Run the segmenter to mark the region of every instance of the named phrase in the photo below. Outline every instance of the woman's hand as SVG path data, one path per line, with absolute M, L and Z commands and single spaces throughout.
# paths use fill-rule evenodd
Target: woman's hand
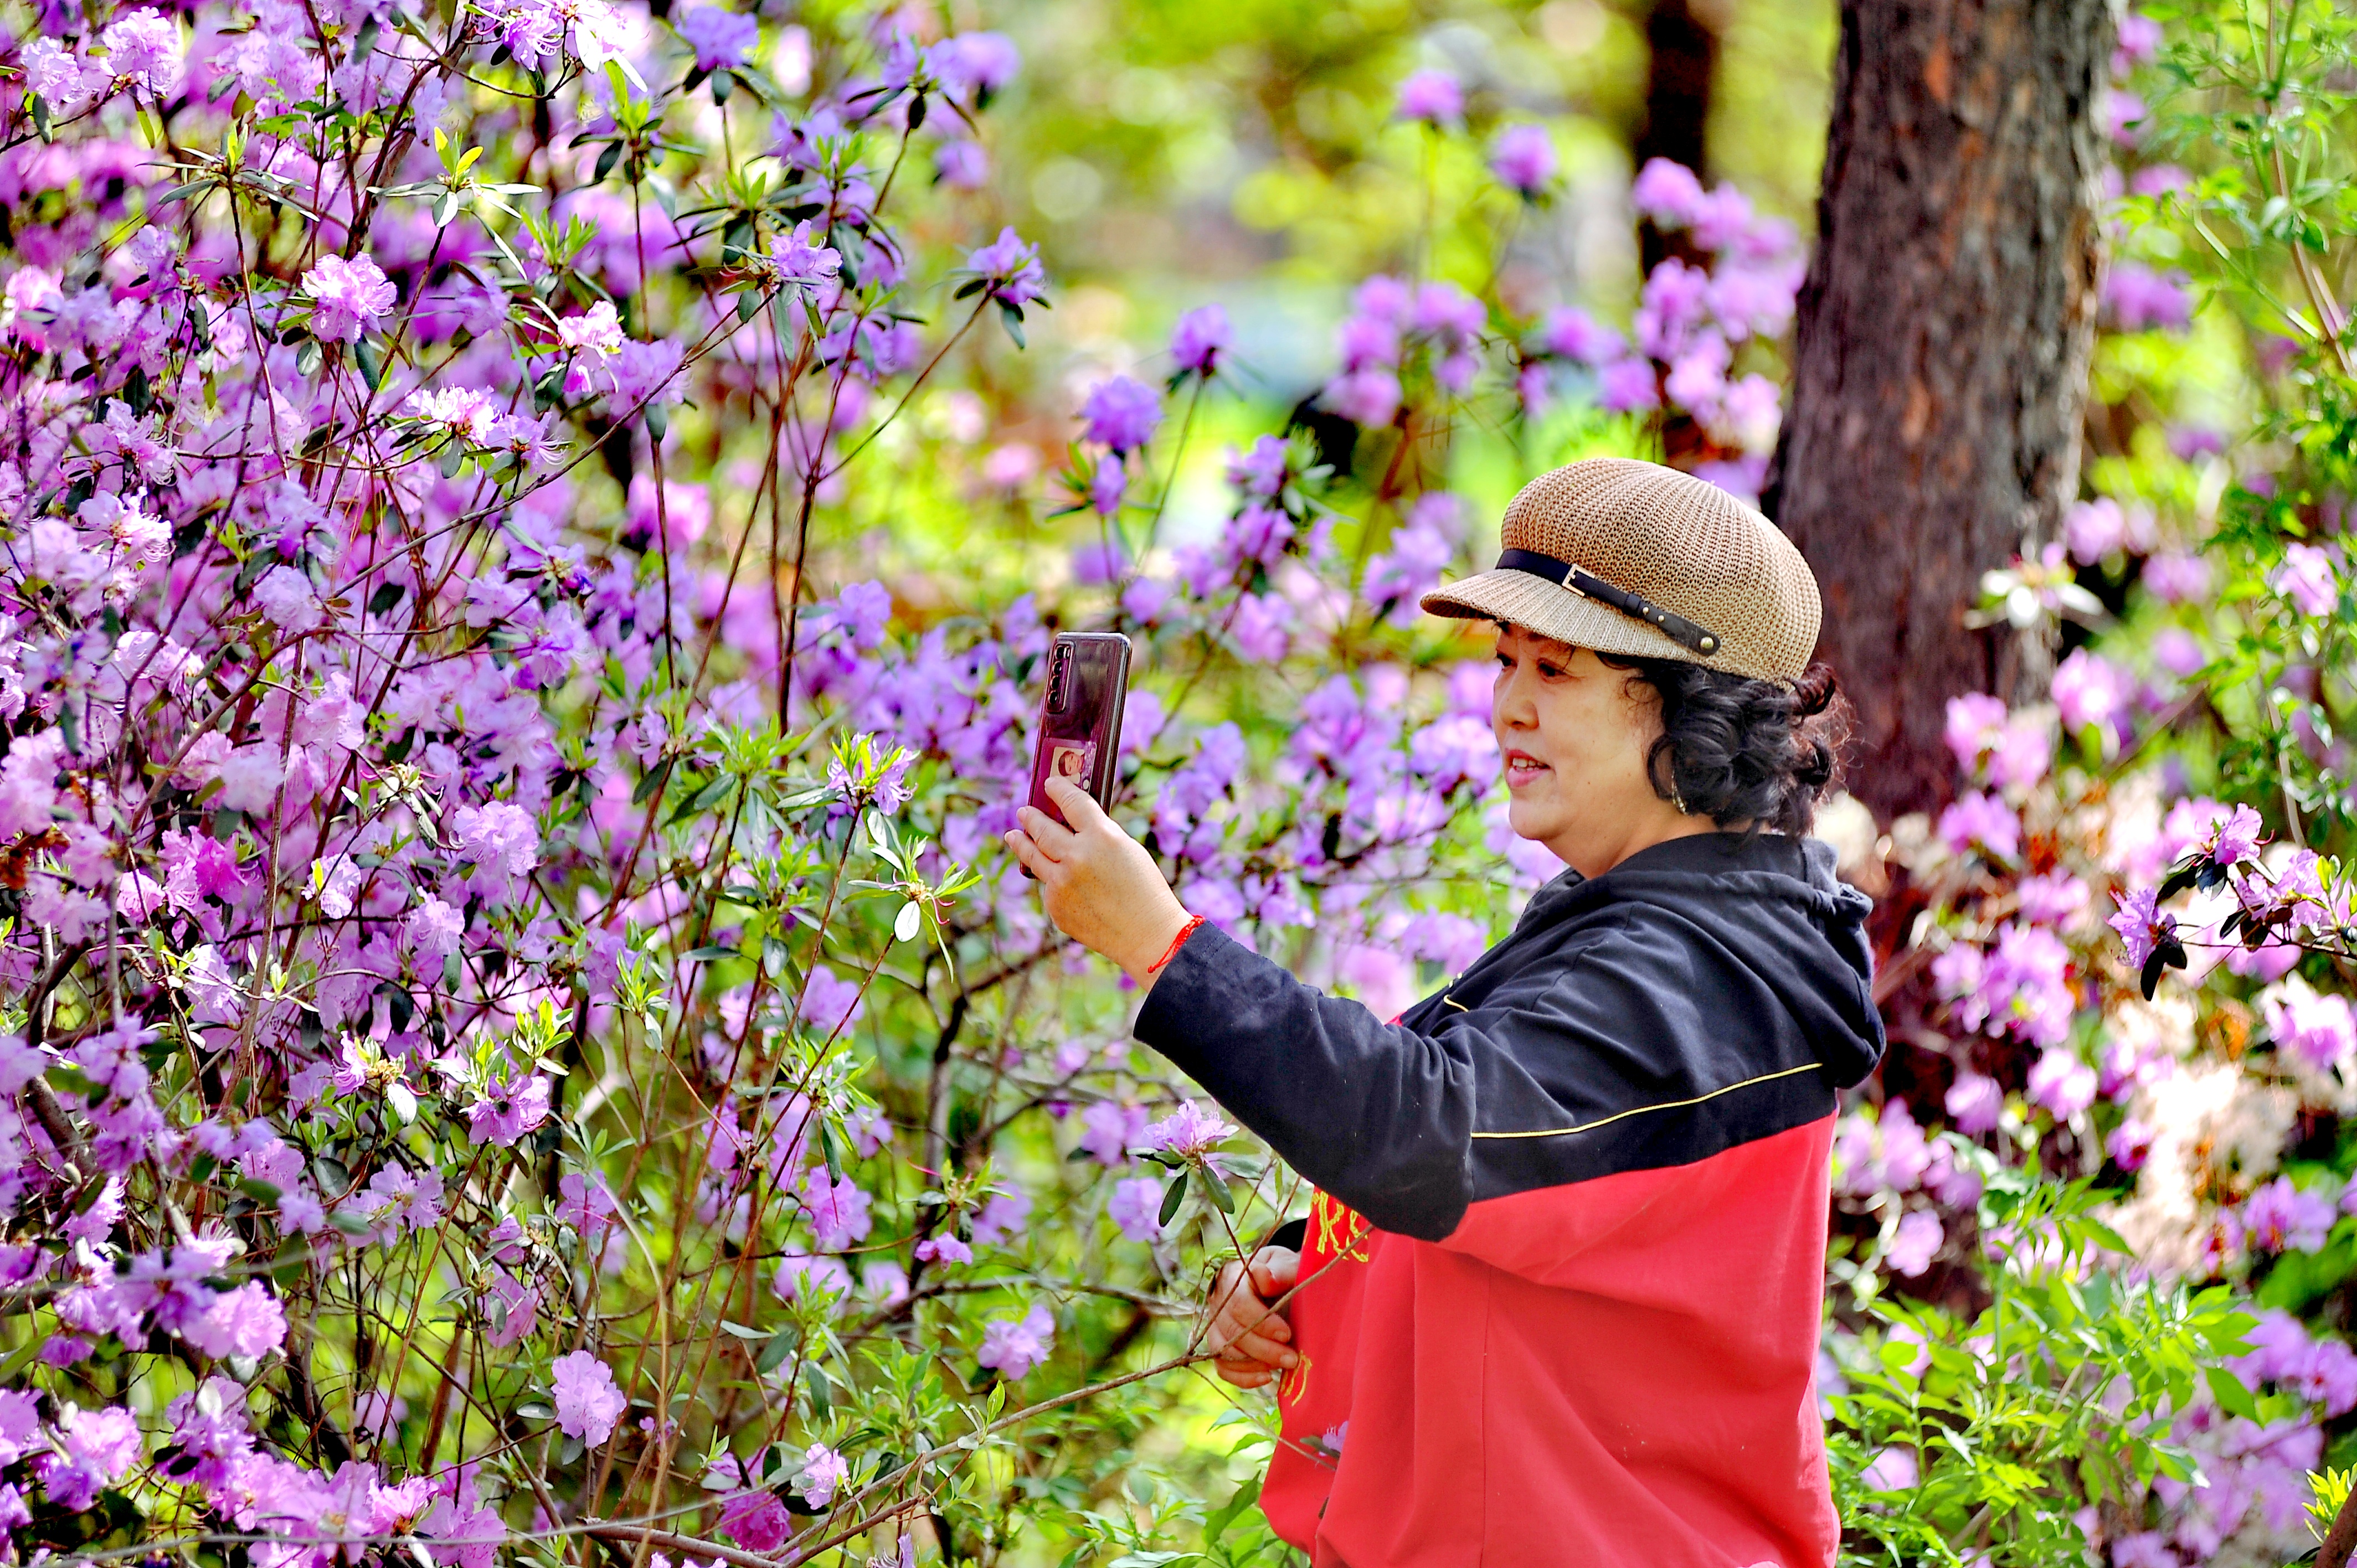
M 1044 786 L 1071 828 L 1027 805 L 1017 811 L 1021 827 L 1005 835 L 1018 859 L 1040 882 L 1049 916 L 1066 935 L 1114 961 L 1144 990 L 1152 984 L 1151 967 L 1162 960 L 1189 918 L 1150 854 L 1112 821 L 1086 791 L 1064 778 L 1051 777 Z
M 1284 1312 L 1268 1305 L 1292 1291 L 1297 1278 L 1299 1256 L 1294 1250 L 1270 1247 L 1256 1251 L 1249 1265 L 1234 1261 L 1223 1265 L 1209 1296 L 1202 1344 L 1218 1357 L 1214 1364 L 1220 1376 L 1235 1387 L 1252 1389 L 1262 1387 L 1298 1362 L 1298 1355 L 1289 1347 L 1293 1333 Z

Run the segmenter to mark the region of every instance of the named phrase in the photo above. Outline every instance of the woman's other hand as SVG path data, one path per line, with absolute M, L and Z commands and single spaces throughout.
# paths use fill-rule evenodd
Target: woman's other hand
M 1189 918 L 1148 853 L 1114 822 L 1086 791 L 1064 778 L 1050 777 L 1044 786 L 1071 828 L 1028 805 L 1018 811 L 1019 828 L 1006 833 L 1006 841 L 1022 864 L 1041 883 L 1048 915 L 1066 935 L 1116 962 L 1142 988 L 1151 986 L 1152 967 L 1161 961 Z
M 1241 1389 L 1261 1388 L 1297 1363 L 1298 1356 L 1291 1347 L 1292 1330 L 1284 1311 L 1269 1305 L 1293 1290 L 1297 1278 L 1299 1257 L 1294 1250 L 1270 1247 L 1256 1251 L 1249 1264 L 1232 1261 L 1222 1267 L 1209 1295 L 1203 1347 L 1216 1355 L 1215 1368 L 1222 1379 Z

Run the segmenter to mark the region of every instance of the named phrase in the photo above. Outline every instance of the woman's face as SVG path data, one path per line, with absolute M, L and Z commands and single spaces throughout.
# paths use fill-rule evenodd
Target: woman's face
M 1714 829 L 1706 819 L 1686 817 L 1656 794 L 1646 771 L 1646 751 L 1661 733 L 1657 702 L 1647 684 L 1604 664 L 1593 654 L 1509 626 L 1499 634 L 1492 720 L 1511 797 L 1509 821 L 1516 834 L 1541 843 L 1586 875 L 1596 875 L 1655 842 Z

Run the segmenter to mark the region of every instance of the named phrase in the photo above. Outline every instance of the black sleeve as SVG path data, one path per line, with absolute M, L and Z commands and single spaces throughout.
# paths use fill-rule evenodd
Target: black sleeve
M 1157 980 L 1134 1027 L 1136 1038 L 1164 1054 L 1304 1176 L 1385 1230 L 1437 1241 L 1453 1232 L 1470 1201 L 1470 1134 L 1475 1120 L 1475 1076 L 1469 1042 L 1458 1024 L 1437 1037 L 1382 1023 L 1360 1003 L 1329 997 L 1208 925 L 1192 934 Z
M 1283 1223 L 1269 1232 L 1254 1251 L 1268 1248 L 1278 1248 L 1298 1252 L 1307 1247 L 1307 1217 L 1297 1217 Z

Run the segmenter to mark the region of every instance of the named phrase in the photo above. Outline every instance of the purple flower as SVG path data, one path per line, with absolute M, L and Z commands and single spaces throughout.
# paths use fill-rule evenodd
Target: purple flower
M 1415 71 L 1403 81 L 1394 113 L 1397 119 L 1437 126 L 1459 117 L 1463 110 L 1463 88 L 1452 74 L 1437 69 Z
M 1550 134 L 1544 126 L 1525 124 L 1509 126 L 1500 134 L 1491 150 L 1491 169 L 1501 184 L 1530 198 L 1540 194 L 1554 178 L 1558 163 Z
M 1034 1305 L 1020 1320 L 995 1320 L 986 1324 L 976 1359 L 982 1367 L 996 1370 L 1006 1380 L 1019 1380 L 1046 1360 L 1051 1350 L 1055 1321 L 1044 1305 Z
M 673 14 L 673 26 L 679 36 L 695 50 L 695 70 L 705 72 L 744 66 L 759 42 L 759 19 L 714 5 L 694 7 Z
M 1626 338 L 1620 333 L 1595 322 L 1586 312 L 1576 307 L 1565 306 L 1551 310 L 1541 328 L 1541 343 L 1547 353 L 1592 367 L 1600 367 L 1620 359 L 1626 350 Z
M 815 1029 L 829 1035 L 838 1034 L 855 1025 L 864 1014 L 865 1006 L 860 986 L 823 966 L 813 966 L 809 974 L 801 1009 L 802 1017 Z
M 1110 519 L 1120 510 L 1125 498 L 1128 480 L 1126 467 L 1116 452 L 1097 462 L 1091 471 L 1088 491 L 1089 503 L 1100 517 Z
M 970 190 L 981 189 L 988 184 L 990 166 L 988 155 L 979 143 L 967 138 L 949 138 L 940 143 L 934 153 L 935 177 L 938 183 L 954 189 Z
M 1087 396 L 1081 414 L 1085 423 L 1084 438 L 1107 446 L 1118 453 L 1142 448 L 1149 442 L 1160 416 L 1160 396 L 1152 389 L 1127 376 L 1115 376 L 1096 385 Z
M 2345 994 L 2319 994 L 2303 982 L 2294 978 L 2270 989 L 2262 998 L 2262 1012 L 2278 1050 L 2292 1053 L 2318 1069 L 2327 1071 L 2348 1064 L 2357 1054 L 2357 1013 Z
M 551 1110 L 552 1084 L 545 1075 L 535 1073 L 523 1076 L 519 1082 L 511 1071 L 498 1081 L 486 1082 L 479 1097 L 468 1108 L 470 1139 L 476 1143 L 511 1148 L 520 1137 L 545 1122 Z
M 1997 797 L 1983 792 L 1970 792 L 1945 808 L 1939 820 L 1938 833 L 1950 852 L 1960 854 L 1975 846 L 1993 858 L 2008 861 L 2019 854 L 2020 824 L 2017 814 Z
M 1928 1210 L 1916 1209 L 1906 1212 L 1900 1220 L 1883 1259 L 1895 1273 L 1910 1277 L 1919 1276 L 1927 1271 L 1945 1240 L 1944 1230 L 1938 1217 Z
M 847 1463 L 839 1452 L 823 1444 L 813 1443 L 804 1451 L 799 1489 L 805 1499 L 815 1509 L 823 1509 L 829 1505 L 836 1493 L 848 1481 L 849 1470 Z
M 2212 575 L 2208 564 L 2198 555 L 2175 552 L 2159 553 L 2147 560 L 2141 576 L 2142 585 L 2162 602 L 2174 604 L 2198 602 L 2210 593 Z
M 183 57 L 178 26 L 171 17 L 149 10 L 124 15 L 103 29 L 99 40 L 107 51 L 102 70 L 118 81 L 159 101 L 179 87 L 183 73 Z
M 2231 815 L 2217 820 L 2209 833 L 2196 849 L 2205 858 L 2221 866 L 2232 866 L 2255 856 L 2263 838 L 2263 822 L 2257 812 L 2247 804 L 2236 804 Z
M 2190 326 L 2191 305 L 2181 275 L 2169 276 L 2130 261 L 2115 261 L 2104 282 L 2103 305 L 2119 329 L 2131 332 L 2155 328 L 2180 330 Z
M 996 242 L 969 252 L 965 267 L 975 274 L 991 299 L 1002 304 L 1018 306 L 1042 297 L 1045 281 L 1037 247 L 1023 242 L 1012 227 L 1005 227 Z
M 2108 731 L 2125 719 L 2135 696 L 2134 678 L 2125 670 L 2082 647 L 2061 662 L 2052 678 L 2051 690 L 2066 732 L 2075 734 L 2090 725 Z
M 1234 1135 L 1237 1129 L 1189 1101 L 1182 1101 L 1175 1112 L 1147 1127 L 1141 1147 L 1167 1153 L 1192 1161 L 1200 1162 L 1216 1173 L 1220 1170 L 1214 1150 Z
M 1641 358 L 1628 358 L 1608 364 L 1598 373 L 1598 401 L 1600 407 L 1610 413 L 1631 413 L 1652 409 L 1660 403 L 1656 370 L 1650 360 Z
M 1654 156 L 1640 171 L 1631 188 L 1631 202 L 1640 215 L 1663 228 L 1685 227 L 1698 220 L 1707 209 L 1708 199 L 1697 177 L 1689 169 L 1668 159 Z
M 804 1214 L 812 1228 L 816 1245 L 823 1251 L 836 1251 L 869 1235 L 873 1225 L 868 1195 L 847 1178 L 834 1183 L 823 1169 L 813 1168 L 806 1175 L 802 1194 Z
M 608 1441 L 628 1402 L 617 1386 L 610 1369 L 590 1351 L 575 1351 L 557 1359 L 553 1365 L 555 1417 L 560 1430 L 594 1448 Z
M 1102 1100 L 1089 1106 L 1082 1114 L 1083 1132 L 1077 1145 L 1100 1164 L 1110 1167 L 1127 1164 L 1129 1149 L 1145 1136 L 1149 1116 L 1144 1107 Z
M 1362 426 L 1372 428 L 1390 424 L 1399 410 L 1403 392 L 1396 376 L 1387 370 L 1370 369 L 1343 374 L 1328 382 L 1319 400 L 1333 412 Z
M 352 262 L 330 253 L 301 278 L 301 289 L 315 301 L 310 326 L 312 336 L 323 341 L 357 341 L 368 325 L 389 315 L 395 301 L 396 288 L 366 253 Z
M 952 93 L 971 88 L 978 97 L 985 98 L 1010 84 L 1020 69 L 1020 56 L 1016 45 L 1006 35 L 987 30 L 955 35 L 933 46 L 930 58 L 935 74 Z
M 2059 1121 L 2067 1119 L 2092 1105 L 2097 1090 L 2097 1074 L 2068 1048 L 2049 1048 L 2029 1071 L 2027 1088 L 2029 1100 L 2048 1110 Z
M 2072 924 L 2086 911 L 2092 895 L 2086 882 L 2062 870 L 2024 877 L 2018 888 L 2020 918 L 2033 924 L 2060 928 Z
M 750 1552 L 771 1553 L 791 1535 L 792 1527 L 789 1509 L 773 1493 L 766 1490 L 737 1491 L 723 1500 L 719 1520 L 719 1530 Z
M 1150 1177 L 1134 1177 L 1117 1182 L 1107 1200 L 1107 1212 L 1125 1238 L 1136 1241 L 1151 1243 L 1161 1236 L 1163 1229 L 1158 1216 L 1164 1197 L 1164 1185 Z
M 2340 592 L 2331 555 L 2323 548 L 2296 542 L 2287 546 L 2284 562 L 2269 580 L 2276 592 L 2290 600 L 2303 615 L 2320 618 L 2330 614 L 2338 605 Z
M 799 220 L 792 231 L 773 242 L 771 254 L 780 275 L 787 281 L 815 285 L 840 275 L 841 256 L 837 249 L 813 244 L 812 220 Z
M 2290 1251 L 2311 1252 L 2322 1250 L 2338 1215 L 2334 1196 L 2313 1190 L 2302 1191 L 2287 1176 L 2275 1179 L 2255 1190 L 2238 1213 L 2245 1243 L 2255 1251 L 2271 1253 Z
M 2000 1122 L 2005 1101 L 2003 1088 L 1995 1079 L 1967 1071 L 1959 1074 L 1944 1098 L 1943 1105 L 1953 1125 L 1959 1132 L 1975 1136 L 1995 1129 Z
M 1169 348 L 1174 362 L 1180 371 L 1196 373 L 1208 378 L 1217 373 L 1219 361 L 1231 347 L 1233 332 L 1223 306 L 1212 303 L 1182 314 L 1174 330 Z
M 2123 895 L 2115 891 L 2114 897 L 2118 911 L 2106 922 L 2123 938 L 2130 968 L 2141 970 L 2158 946 L 2176 940 L 2177 922 L 2174 915 L 2158 911 L 2156 890 L 2147 888 Z
M 1028 1224 L 1032 1204 L 1028 1194 L 1018 1188 L 1011 1191 L 996 1194 L 976 1212 L 970 1228 L 972 1240 L 975 1245 L 990 1245 L 1001 1243 L 1022 1232 Z
M 209 1355 L 258 1358 L 278 1348 L 286 1333 L 286 1320 L 281 1305 L 264 1283 L 251 1281 L 218 1296 L 201 1316 L 190 1321 L 182 1328 L 182 1337 L 191 1347 Z
M 957 1264 L 971 1262 L 974 1254 L 970 1246 L 953 1236 L 934 1236 L 919 1242 L 914 1250 L 914 1256 L 921 1262 Z
M 1412 626 L 1417 618 L 1420 596 L 1437 585 L 1456 548 L 1449 537 L 1437 528 L 1411 524 L 1394 531 L 1389 550 L 1370 556 L 1362 583 L 1362 593 L 1369 604 L 1391 606 L 1390 618 L 1394 625 Z
M 86 1510 L 94 1503 L 98 1490 L 119 1480 L 141 1456 L 141 1439 L 135 1417 L 130 1410 L 114 1406 L 92 1411 L 67 1403 L 59 1412 L 57 1421 L 65 1453 L 46 1452 L 36 1455 L 33 1462 L 51 1501 L 70 1513 Z

